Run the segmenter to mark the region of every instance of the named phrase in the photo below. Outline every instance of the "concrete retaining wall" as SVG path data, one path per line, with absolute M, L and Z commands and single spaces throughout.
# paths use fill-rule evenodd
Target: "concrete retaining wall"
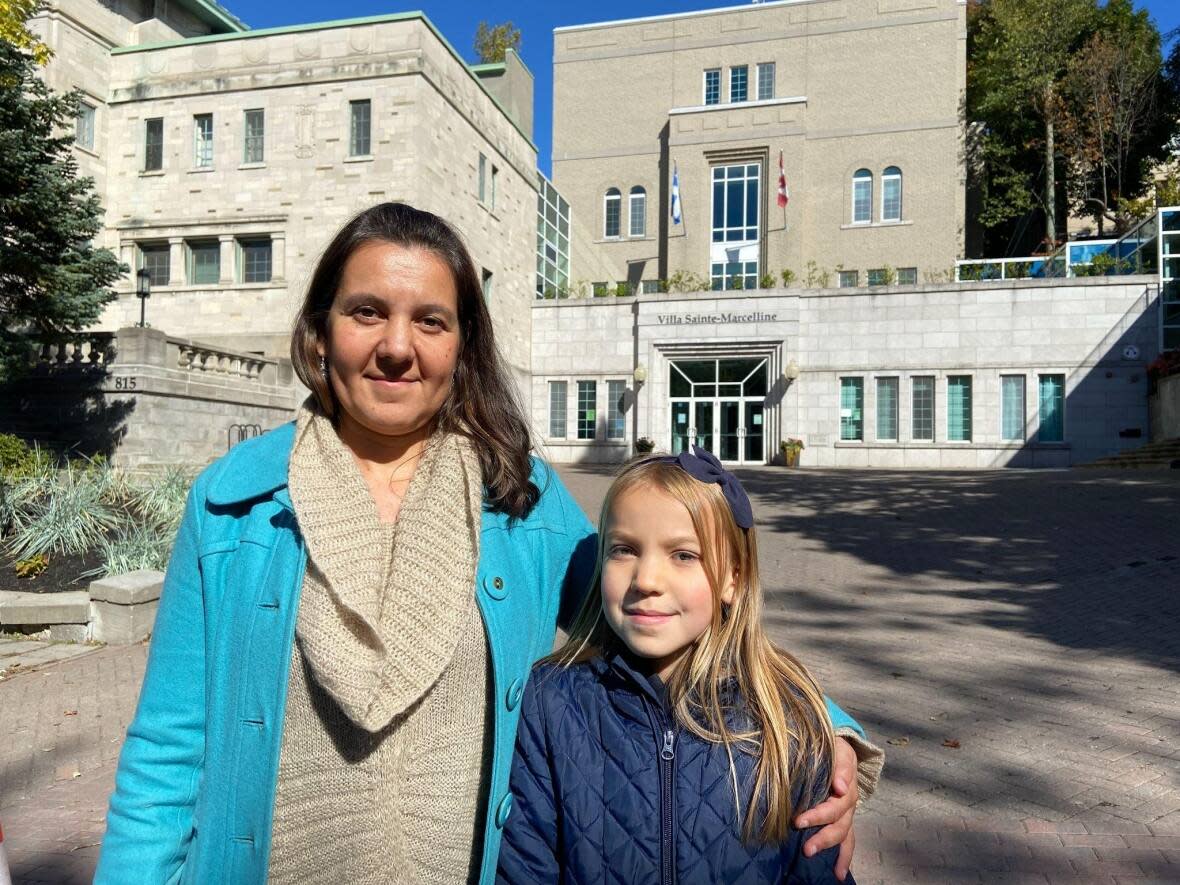
M 117 466 L 132 468 L 173 464 L 202 465 L 225 453 L 231 444 L 291 420 L 302 390 L 288 360 L 217 348 L 148 328 L 124 328 L 113 334 L 88 334 L 34 351 L 30 375 L 0 390 L 0 427 L 53 449 L 105 455 Z

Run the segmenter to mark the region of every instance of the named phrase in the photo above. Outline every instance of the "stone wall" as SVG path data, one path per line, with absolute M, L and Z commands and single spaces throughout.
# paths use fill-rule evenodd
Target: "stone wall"
M 1155 442 L 1172 439 L 1180 439 L 1180 375 L 1171 375 L 1158 381 L 1156 393 L 1151 397 L 1151 441 Z
M 38 348 L 29 377 L 0 389 L 0 427 L 54 449 L 85 454 L 103 454 L 121 467 L 140 468 L 174 464 L 202 466 L 225 453 L 232 444 L 292 419 L 301 392 L 289 361 L 222 349 L 170 336 L 156 329 L 124 328 L 113 334 L 98 333 Z
M 624 458 L 636 436 L 651 436 L 661 450 L 671 447 L 670 362 L 681 359 L 755 357 L 768 359 L 771 386 L 765 398 L 766 461 L 778 451 L 778 441 L 789 436 L 805 440 L 804 466 L 971 468 L 1010 466 L 1061 466 L 1088 461 L 1142 444 L 1148 434 L 1146 366 L 1158 352 L 1157 281 L 1149 276 L 840 290 L 779 290 L 721 296 L 717 293 L 537 302 L 534 306 L 532 408 L 535 432 L 549 458 L 559 461 L 610 461 Z M 1038 387 L 1040 375 L 1065 375 L 1065 442 L 1039 442 Z M 952 375 L 972 376 L 972 436 L 967 442 L 949 440 L 946 422 L 947 378 Z M 1017 441 L 1001 440 L 1000 403 L 1001 374 L 1025 377 L 1024 435 Z M 935 440 L 913 441 L 909 396 L 913 376 L 935 377 Z M 840 387 L 843 376 L 864 379 L 864 434 L 860 441 L 842 441 Z M 876 431 L 876 378 L 899 379 L 898 440 L 880 440 Z M 606 382 L 625 381 L 626 431 L 622 441 L 605 439 Z M 577 440 L 577 381 L 596 380 L 595 440 Z M 559 439 L 549 435 L 549 381 L 567 381 L 567 433 Z M 792 361 L 799 367 L 799 378 L 788 384 L 782 374 Z M 647 381 L 637 389 L 632 378 L 637 365 L 646 369 Z

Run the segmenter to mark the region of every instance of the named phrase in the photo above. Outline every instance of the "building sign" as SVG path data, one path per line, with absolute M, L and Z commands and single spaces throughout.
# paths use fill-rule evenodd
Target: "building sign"
M 778 322 L 778 313 L 756 312 L 736 313 L 691 314 L 655 314 L 658 325 L 741 324 L 751 324 L 763 322 Z

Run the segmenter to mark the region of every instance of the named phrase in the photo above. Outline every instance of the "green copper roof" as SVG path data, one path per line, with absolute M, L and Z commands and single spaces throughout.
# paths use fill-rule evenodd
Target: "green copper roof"
M 178 5 L 208 25 L 223 32 L 242 32 L 250 29 L 247 25 L 214 0 L 178 0 Z

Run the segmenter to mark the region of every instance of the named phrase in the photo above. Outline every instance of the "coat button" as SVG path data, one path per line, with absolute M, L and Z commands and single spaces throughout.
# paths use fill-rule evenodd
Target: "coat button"
M 514 711 L 520 702 L 523 692 L 524 685 L 522 680 L 518 678 L 511 683 L 506 694 L 506 706 L 509 711 Z
M 512 809 L 513 799 L 510 793 L 502 799 L 497 808 L 495 818 L 495 823 L 497 827 L 502 829 L 505 825 Z
M 505 582 L 502 577 L 498 576 L 492 577 L 485 577 L 483 582 L 485 590 L 490 597 L 497 600 L 503 600 L 507 595 L 507 588 Z

